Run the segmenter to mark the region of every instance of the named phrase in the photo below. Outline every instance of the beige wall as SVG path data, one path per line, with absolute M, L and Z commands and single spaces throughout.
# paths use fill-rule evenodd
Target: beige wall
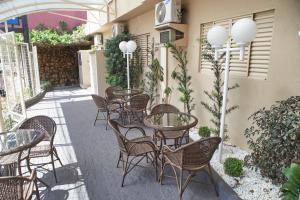
M 187 49 L 189 62 L 188 67 L 189 72 L 192 76 L 192 86 L 195 91 L 193 95 L 195 99 L 196 107 L 194 113 L 199 119 L 199 125 L 209 125 L 210 114 L 201 106 L 200 101 L 208 101 L 204 95 L 203 90 L 210 90 L 214 76 L 199 71 L 199 44 L 197 41 L 200 35 L 200 24 L 206 22 L 219 19 L 232 17 L 271 9 L 275 9 L 275 19 L 271 55 L 267 80 L 262 80 L 244 77 L 235 76 L 231 76 L 229 83 L 238 83 L 240 88 L 230 92 L 229 97 L 229 105 L 238 104 L 239 108 L 227 117 L 226 121 L 229 129 L 230 142 L 245 148 L 246 142 L 243 133 L 245 129 L 249 125 L 248 116 L 258 109 L 264 106 L 269 106 L 277 100 L 284 99 L 292 95 L 300 95 L 300 38 L 297 33 L 300 29 L 300 0 L 228 0 L 224 1 L 214 0 L 185 0 L 182 5 L 186 10 L 185 21 L 188 25 L 188 45 Z M 136 34 L 150 33 L 158 41 L 158 32 L 154 30 L 154 8 L 143 14 L 128 21 L 128 28 L 131 33 Z M 175 91 L 172 97 L 172 102 L 182 108 L 177 99 L 176 85 L 171 78 L 169 84 L 173 86 Z M 176 64 L 172 58 L 169 58 L 169 72 L 173 71 Z

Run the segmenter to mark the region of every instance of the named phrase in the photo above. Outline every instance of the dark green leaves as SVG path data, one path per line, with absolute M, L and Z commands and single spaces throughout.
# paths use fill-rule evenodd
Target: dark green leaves
M 261 174 L 271 178 L 276 183 L 282 183 L 286 179 L 282 172 L 284 168 L 288 167 L 291 163 L 293 159 L 299 158 L 300 150 L 300 142 L 299 138 L 300 124 L 300 96 L 293 96 L 285 100 L 277 102 L 277 104 L 271 106 L 270 109 L 263 108 L 251 115 L 249 119 L 252 120 L 252 126 L 246 129 L 244 135 L 246 136 L 248 145 L 252 151 L 251 157 L 254 165 L 261 169 Z
M 281 196 L 283 200 L 298 200 L 300 197 L 300 165 L 295 163 L 292 163 L 290 167 L 284 170 L 284 175 L 286 176 L 287 180 L 288 181 L 284 184 L 283 185 L 281 189 L 282 194 Z

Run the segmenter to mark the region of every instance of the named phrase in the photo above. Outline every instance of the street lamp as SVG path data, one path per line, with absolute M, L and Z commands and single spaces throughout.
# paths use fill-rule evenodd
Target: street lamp
M 220 128 L 220 132 L 221 142 L 219 146 L 219 161 L 221 162 L 223 148 L 224 132 L 225 119 L 227 98 L 228 86 L 229 71 L 230 57 L 230 52 L 239 51 L 240 55 L 239 59 L 242 61 L 244 59 L 244 55 L 245 47 L 255 38 L 256 32 L 256 23 L 252 20 L 248 18 L 244 18 L 237 21 L 232 27 L 231 32 L 231 36 L 234 41 L 238 46 L 238 48 L 230 48 L 230 40 L 227 33 L 225 28 L 221 26 L 215 26 L 210 29 L 207 34 L 207 40 L 210 44 L 215 50 L 215 60 L 217 60 L 219 56 L 219 53 L 226 52 L 225 67 L 225 72 L 223 93 L 221 117 Z M 221 48 L 224 43 L 227 39 L 227 43 L 225 48 Z
M 125 41 L 123 41 L 119 43 L 119 48 L 123 53 L 123 55 L 124 59 L 126 55 L 127 63 L 127 87 L 129 91 L 130 89 L 130 76 L 129 63 L 129 59 L 132 59 L 133 57 L 133 52 L 136 50 L 137 46 L 136 42 L 132 40 L 131 40 L 127 42 Z

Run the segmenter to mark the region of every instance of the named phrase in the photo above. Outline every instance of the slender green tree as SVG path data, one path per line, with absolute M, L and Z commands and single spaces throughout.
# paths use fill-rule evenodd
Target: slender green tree
M 214 75 L 213 87 L 211 91 L 207 91 L 207 90 L 204 91 L 205 95 L 209 98 L 210 102 L 207 102 L 201 101 L 201 103 L 204 107 L 204 108 L 210 112 L 212 116 L 211 121 L 213 123 L 214 127 L 212 130 L 215 135 L 219 135 L 220 131 L 221 111 L 222 108 L 223 90 L 224 83 L 222 79 L 224 69 L 223 69 L 222 65 L 224 61 L 223 57 L 224 59 L 225 54 L 222 54 L 218 60 L 216 61 L 214 58 L 214 50 L 207 41 L 201 41 L 205 43 L 205 48 L 203 53 L 202 54 L 205 60 L 211 63 L 212 70 Z M 226 113 L 227 114 L 228 114 L 237 109 L 239 107 L 236 105 L 234 105 L 227 108 Z M 227 126 L 225 123 L 225 127 L 224 131 L 225 135 L 225 140 L 229 139 L 229 137 L 227 133 Z M 234 86 L 228 87 L 228 91 L 239 87 L 238 83 L 233 85 Z
M 155 58 L 154 51 L 154 42 L 152 42 L 152 46 L 149 50 L 151 54 L 151 62 L 148 66 L 148 70 L 145 74 L 146 79 L 144 89 L 146 92 L 150 97 L 149 103 L 149 107 L 151 110 L 155 102 L 155 100 L 159 95 L 158 90 L 159 82 L 163 81 L 163 71 L 162 67 L 159 62 L 157 58 Z
M 191 77 L 188 73 L 187 64 L 188 63 L 187 58 L 187 52 L 185 51 L 181 48 L 174 45 L 175 44 L 168 43 L 166 47 L 170 48 L 171 52 L 172 53 L 174 58 L 178 61 L 178 65 L 174 70 L 171 75 L 172 78 L 178 82 L 178 86 L 177 88 L 181 95 L 179 99 L 184 105 L 184 108 L 190 115 L 193 109 L 194 111 L 195 104 L 193 103 L 193 99 L 192 95 L 193 91 L 191 88 Z

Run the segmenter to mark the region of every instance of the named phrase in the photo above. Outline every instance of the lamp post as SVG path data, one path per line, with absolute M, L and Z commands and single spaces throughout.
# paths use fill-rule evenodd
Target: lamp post
M 130 90 L 130 76 L 129 63 L 129 59 L 132 59 L 133 57 L 133 52 L 136 50 L 137 46 L 136 42 L 132 40 L 128 41 L 129 42 L 124 41 L 120 42 L 119 45 L 120 50 L 123 52 L 123 57 L 125 58 L 126 55 L 127 63 L 127 89 Z
M 221 142 L 219 146 L 219 160 L 221 163 L 222 156 L 224 136 L 224 130 L 226 110 L 227 97 L 228 87 L 229 69 L 230 59 L 230 53 L 235 51 L 239 51 L 240 55 L 239 59 L 242 61 L 244 59 L 244 55 L 245 47 L 255 38 L 256 32 L 256 23 L 252 20 L 248 18 L 244 18 L 237 21 L 232 27 L 231 32 L 231 36 L 238 46 L 237 48 L 230 48 L 230 39 L 228 39 L 228 34 L 225 28 L 217 25 L 213 27 L 208 31 L 207 36 L 208 41 L 215 50 L 215 60 L 217 60 L 219 56 L 219 52 L 220 53 L 226 52 L 225 61 L 225 73 L 223 91 L 222 108 L 221 113 L 220 132 Z M 224 43 L 227 39 L 227 43 L 225 48 L 221 48 Z

